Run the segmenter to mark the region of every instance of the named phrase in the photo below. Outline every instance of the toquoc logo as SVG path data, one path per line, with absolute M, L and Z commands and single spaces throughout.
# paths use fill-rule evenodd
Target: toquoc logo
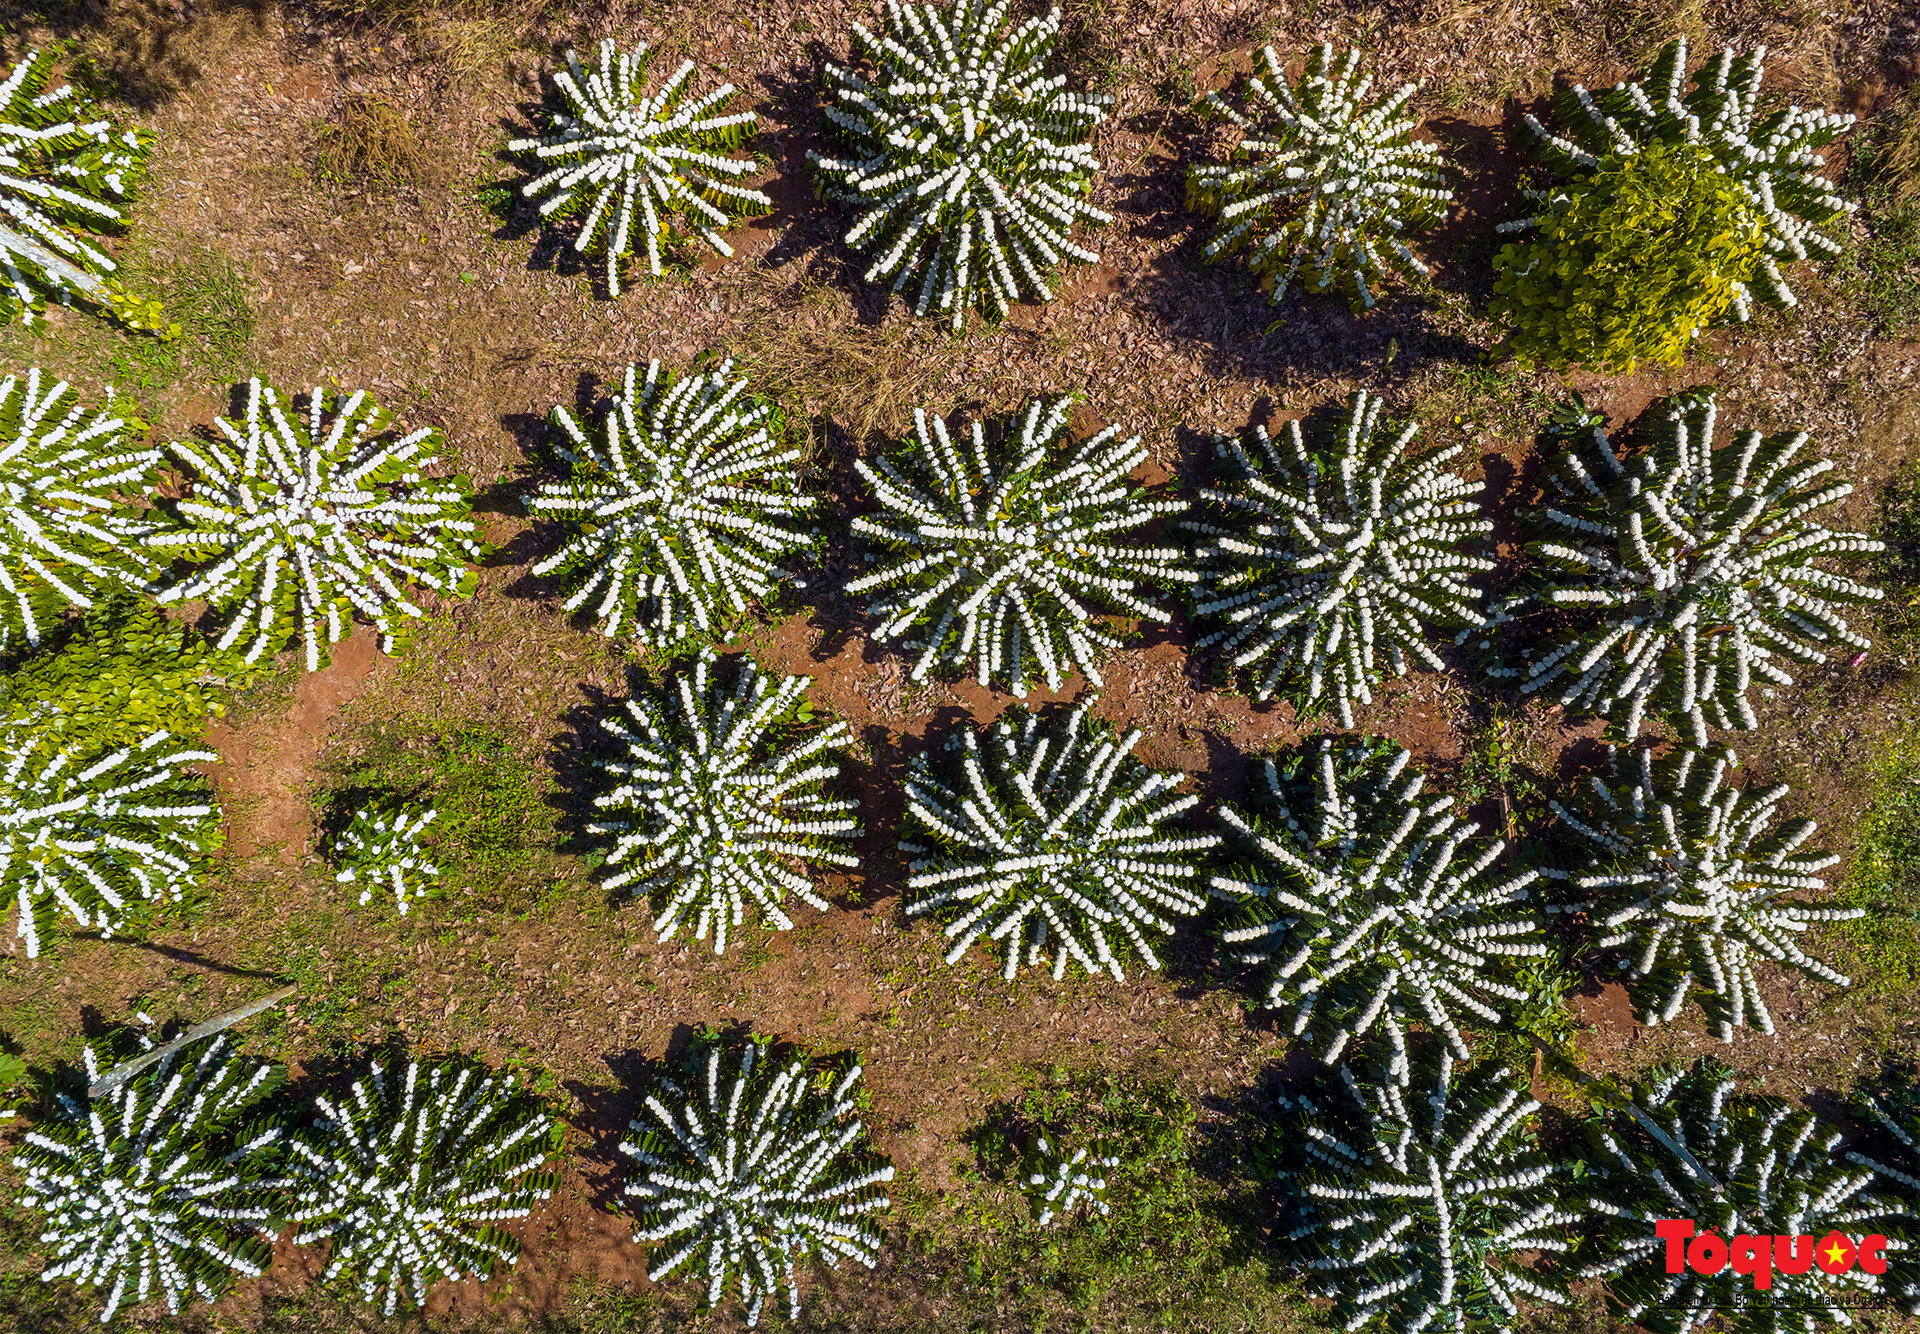
M 1654 1234 L 1665 1241 L 1665 1267 L 1667 1274 L 1679 1274 L 1684 1264 L 1700 1275 L 1716 1275 L 1731 1265 L 1735 1274 L 1751 1276 L 1754 1290 L 1770 1290 L 1775 1270 L 1790 1276 L 1803 1275 L 1816 1265 L 1827 1274 L 1838 1275 L 1857 1267 L 1868 1276 L 1885 1274 L 1887 1236 L 1872 1233 L 1855 1241 L 1834 1230 L 1817 1241 L 1810 1235 L 1736 1235 L 1728 1240 L 1711 1231 L 1698 1232 L 1692 1219 L 1657 1220 Z

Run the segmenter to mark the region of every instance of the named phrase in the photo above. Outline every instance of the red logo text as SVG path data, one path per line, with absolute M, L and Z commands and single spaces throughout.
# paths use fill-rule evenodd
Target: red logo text
M 1751 1276 L 1755 1290 L 1770 1290 L 1775 1271 L 1789 1275 L 1803 1275 L 1816 1265 L 1825 1273 L 1839 1275 L 1857 1267 L 1868 1275 L 1883 1275 L 1888 1267 L 1884 1253 L 1887 1237 L 1873 1233 L 1856 1241 L 1834 1231 L 1817 1240 L 1810 1235 L 1736 1235 L 1728 1240 L 1711 1231 L 1697 1233 L 1693 1220 L 1669 1219 L 1656 1221 L 1655 1235 L 1665 1241 L 1665 1269 L 1668 1274 L 1682 1273 L 1683 1264 L 1701 1276 L 1719 1274 L 1730 1265 L 1736 1274 Z

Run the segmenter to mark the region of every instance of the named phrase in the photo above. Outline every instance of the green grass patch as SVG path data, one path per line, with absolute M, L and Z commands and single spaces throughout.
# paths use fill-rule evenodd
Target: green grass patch
M 1866 908 L 1866 916 L 1836 925 L 1835 933 L 1845 953 L 1833 962 L 1864 991 L 1908 995 L 1920 980 L 1920 741 L 1904 733 L 1893 736 L 1876 767 L 1874 801 L 1859 826 L 1857 853 L 1851 870 L 1837 897 L 1838 904 Z

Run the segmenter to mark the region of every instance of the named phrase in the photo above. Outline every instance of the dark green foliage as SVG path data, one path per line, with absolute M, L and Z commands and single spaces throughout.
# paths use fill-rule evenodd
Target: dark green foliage
M 1839 1304 L 1868 1302 L 1891 1285 L 1857 1267 L 1836 1277 L 1815 1268 L 1794 1276 L 1776 1266 L 1771 1290 L 1755 1292 L 1751 1277 L 1728 1270 L 1704 1276 L 1687 1267 L 1670 1275 L 1660 1259 L 1667 1243 L 1652 1231 L 1658 1219 L 1686 1219 L 1723 1237 L 1752 1236 L 1892 1233 L 1891 1201 L 1873 1194 L 1873 1171 L 1840 1163 L 1833 1152 L 1840 1134 L 1781 1098 L 1736 1094 L 1734 1078 L 1724 1067 L 1703 1062 L 1691 1071 L 1664 1070 L 1632 1092 L 1642 1120 L 1621 1110 L 1606 1111 L 1592 1124 L 1588 1207 L 1598 1223 L 1584 1252 L 1584 1276 L 1605 1278 L 1609 1295 L 1627 1319 L 1659 1334 L 1685 1334 L 1713 1318 L 1737 1334 L 1810 1334 L 1824 1323 L 1853 1323 Z
M 1512 322 L 1507 344 L 1521 360 L 1558 368 L 1576 363 L 1607 371 L 1631 372 L 1640 359 L 1678 365 L 1699 329 L 1723 314 L 1764 248 L 1762 221 L 1737 184 L 1718 171 L 1710 153 L 1696 144 L 1655 144 L 1638 153 L 1605 160 L 1589 175 L 1549 192 L 1527 240 L 1506 243 L 1495 256 L 1494 315 Z

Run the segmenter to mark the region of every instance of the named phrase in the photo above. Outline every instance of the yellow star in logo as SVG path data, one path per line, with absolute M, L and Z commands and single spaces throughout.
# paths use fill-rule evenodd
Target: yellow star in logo
M 1846 1250 L 1836 1242 L 1828 1247 L 1824 1253 L 1829 1263 L 1837 1265 L 1846 1254 Z

